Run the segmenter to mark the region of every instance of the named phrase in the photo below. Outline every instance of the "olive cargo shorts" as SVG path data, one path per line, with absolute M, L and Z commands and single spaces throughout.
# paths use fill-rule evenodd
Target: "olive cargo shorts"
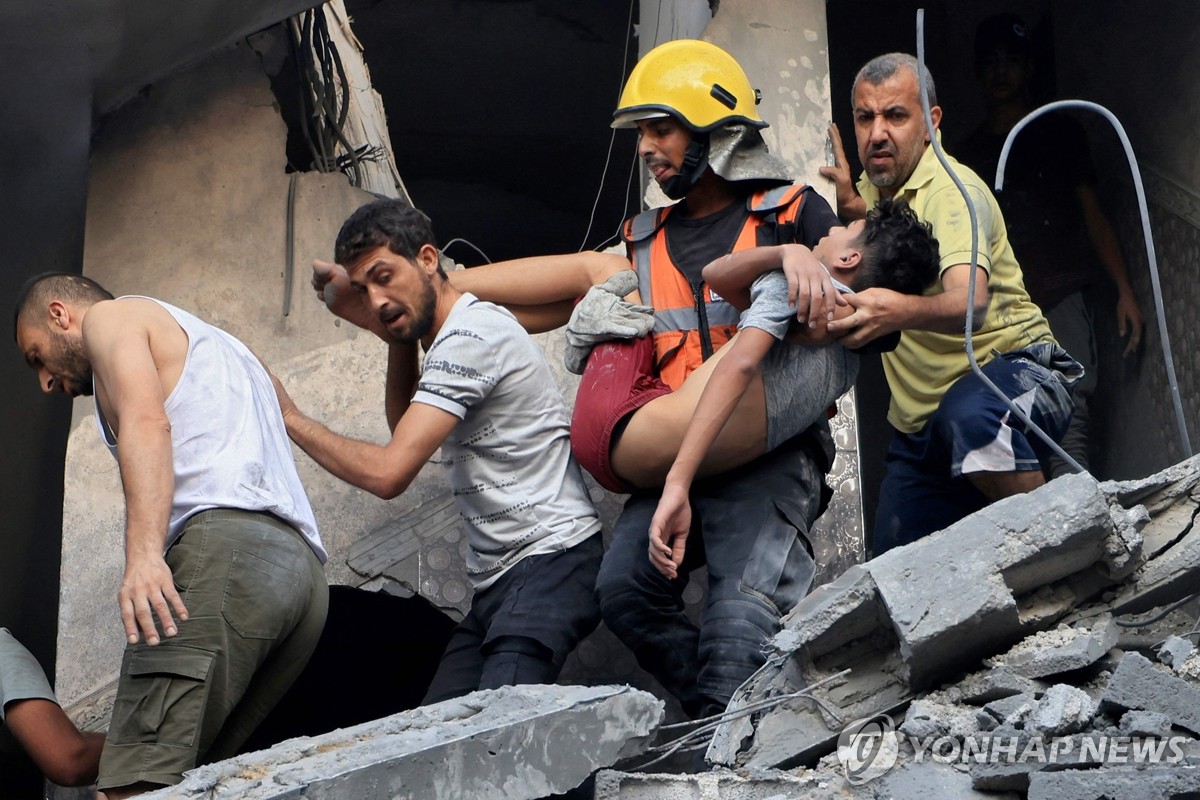
M 232 756 L 302 672 L 322 633 L 328 604 L 328 591 L 321 563 L 297 531 L 270 514 L 213 508 L 193 516 L 165 557 L 190 618 L 178 625 L 179 633 L 153 648 L 143 643 L 126 646 L 112 719 L 100 765 L 99 789 L 122 787 L 142 782 L 173 786 L 187 769 Z

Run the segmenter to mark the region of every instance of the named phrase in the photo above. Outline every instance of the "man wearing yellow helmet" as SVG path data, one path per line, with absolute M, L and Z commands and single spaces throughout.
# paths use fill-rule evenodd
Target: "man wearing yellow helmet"
M 781 161 L 770 155 L 759 131 L 766 126 L 756 110 L 758 96 L 739 64 L 728 53 L 705 41 L 677 40 L 656 47 L 636 65 L 625 87 L 612 125 L 639 129 L 638 153 L 662 190 L 679 203 L 644 213 L 626 222 L 625 236 L 638 279 L 641 302 L 654 307 L 654 374 L 639 382 L 616 418 L 608 420 L 594 446 L 608 448 L 619 438 L 631 413 L 668 386 L 676 390 L 686 377 L 737 331 L 738 311 L 708 288 L 700 272 L 706 264 L 729 253 L 761 245 L 797 242 L 812 247 L 839 222 L 829 205 L 811 189 L 793 183 Z M 648 532 L 661 490 L 633 491 L 616 525 L 596 586 L 605 622 L 691 716 L 720 712 L 736 688 L 763 662 L 761 644 L 778 630 L 779 617 L 811 589 L 815 568 L 806 534 L 820 512 L 833 447 L 824 418 L 802 434 L 743 467 L 695 482 L 691 494 L 694 520 L 685 559 L 675 578 L 667 578 L 650 564 Z M 682 596 L 691 570 L 708 563 L 708 589 L 699 629 L 684 614 Z M 836 301 L 833 287 L 815 279 L 800 300 L 814 322 L 824 320 Z M 604 408 L 602 384 L 584 377 L 576 409 Z M 589 373 L 606 360 L 627 358 L 628 348 L 602 344 L 590 355 Z

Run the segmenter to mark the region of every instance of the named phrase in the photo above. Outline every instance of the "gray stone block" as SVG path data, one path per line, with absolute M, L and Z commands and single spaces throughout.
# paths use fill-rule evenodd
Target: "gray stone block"
M 1003 655 L 996 658 L 992 661 L 1028 678 L 1039 678 L 1055 675 L 1089 666 L 1105 655 L 1117 642 L 1119 631 L 1110 614 L 1104 614 L 1091 621 L 1091 625 L 1061 626 L 1053 630 L 1040 632 L 1024 639 Z
M 1046 687 L 1040 682 L 1018 674 L 1003 665 L 985 671 L 974 673 L 958 683 L 955 687 L 962 702 L 974 705 L 984 705 L 1003 698 L 1023 694 L 1034 694 L 1042 692 Z
M 867 564 L 897 633 L 910 687 L 922 689 L 938 678 L 1009 645 L 1019 637 L 1025 625 L 1016 598 L 1088 568 L 1129 554 L 1111 541 L 1116 532 L 1106 499 L 1088 475 L 1066 476 L 1025 495 L 1000 501 L 940 532 L 888 552 Z
M 259 800 L 303 797 L 307 800 L 443 800 L 478 799 L 531 800 L 574 788 L 595 771 L 637 751 L 663 718 L 663 703 L 646 693 L 626 687 L 520 686 L 480 692 L 316 737 L 294 739 L 267 750 L 208 765 L 188 773 L 182 784 L 143 796 L 148 800 L 193 798 Z
M 1164 714 L 1170 718 L 1173 724 L 1200 734 L 1200 690 L 1188 682 L 1155 665 L 1143 656 L 1130 652 L 1124 656 L 1110 679 L 1101 701 L 1102 708 L 1107 709 L 1152 711 Z
M 1095 705 L 1089 695 L 1081 689 L 1064 684 L 1058 684 L 1051 687 L 1038 703 L 1027 723 L 1032 730 L 1048 736 L 1062 736 L 1083 731 L 1089 727 L 1095 710 Z
M 1171 735 L 1171 719 L 1166 715 L 1158 712 L 1131 710 L 1123 714 L 1119 722 L 1118 730 L 1121 735 L 1133 737 L 1167 737 Z
M 1002 725 L 1019 727 L 1024 725 L 1025 721 L 1034 710 L 1039 701 L 1031 694 L 1022 694 L 1008 697 L 988 703 L 977 714 L 978 719 L 986 718 L 992 721 L 987 729 L 990 730 Z
M 1160 662 L 1173 668 L 1180 666 L 1189 655 L 1195 650 L 1195 646 L 1189 639 L 1177 636 L 1170 636 L 1159 646 L 1157 653 Z
M 861 798 L 865 800 L 881 800 L 888 798 L 911 800 L 950 800 L 1001 800 L 1008 796 L 979 791 L 972 785 L 972 776 L 953 765 L 949 765 L 926 760 L 920 763 L 911 761 L 901 764 L 877 780 L 862 787 L 853 787 L 840 797 Z
M 1088 770 L 1041 771 L 1030 777 L 1028 800 L 1096 800 L 1100 798 L 1136 798 L 1140 800 L 1170 800 L 1179 796 L 1193 797 L 1200 788 L 1200 767 L 1174 766 L 1139 769 L 1119 769 L 1109 768 Z
M 1035 760 L 1019 760 L 1014 758 L 989 760 L 974 762 L 969 765 L 971 784 L 974 789 L 985 791 L 1004 791 L 1023 792 L 1027 790 L 1031 774 L 1044 768 L 1045 764 Z M 1016 752 L 1023 752 L 1030 741 L 1029 733 L 1007 730 L 1002 734 L 995 734 L 1016 740 Z

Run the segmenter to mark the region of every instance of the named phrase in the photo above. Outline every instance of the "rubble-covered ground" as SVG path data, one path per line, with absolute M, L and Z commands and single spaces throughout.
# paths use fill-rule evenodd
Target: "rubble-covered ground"
M 681 732 L 662 730 L 663 703 L 628 687 L 510 687 L 404 713 L 332 734 L 301 739 L 197 770 L 182 785 L 153 796 L 223 798 L 538 798 L 552 795 L 603 800 L 781 800 L 785 798 L 1020 798 L 1064 800 L 1102 798 L 1200 798 L 1200 530 L 1193 525 L 1200 503 L 1199 456 L 1144 480 L 1098 484 L 1086 474 L 1060 478 L 1029 494 L 1001 501 L 936 534 L 852 568 L 799 603 L 771 642 L 766 665 L 742 686 L 722 718 Z M 712 768 L 697 773 L 661 773 L 662 764 L 691 765 L 687 752 L 699 748 Z

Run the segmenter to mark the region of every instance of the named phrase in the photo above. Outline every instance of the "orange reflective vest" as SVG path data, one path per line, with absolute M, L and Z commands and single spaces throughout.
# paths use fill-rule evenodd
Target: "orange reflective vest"
M 638 276 L 641 301 L 655 309 L 655 324 L 652 334 L 659 377 L 676 391 L 689 374 L 736 334 L 739 311 L 719 297 L 714 297 L 704 282 L 692 284 L 670 258 L 662 228 L 674 206 L 644 211 L 627 221 L 624 230 L 630 257 Z M 754 193 L 747 200 L 749 214 L 729 253 L 758 246 L 798 242 L 797 223 L 804 201 L 805 185 L 786 185 Z

